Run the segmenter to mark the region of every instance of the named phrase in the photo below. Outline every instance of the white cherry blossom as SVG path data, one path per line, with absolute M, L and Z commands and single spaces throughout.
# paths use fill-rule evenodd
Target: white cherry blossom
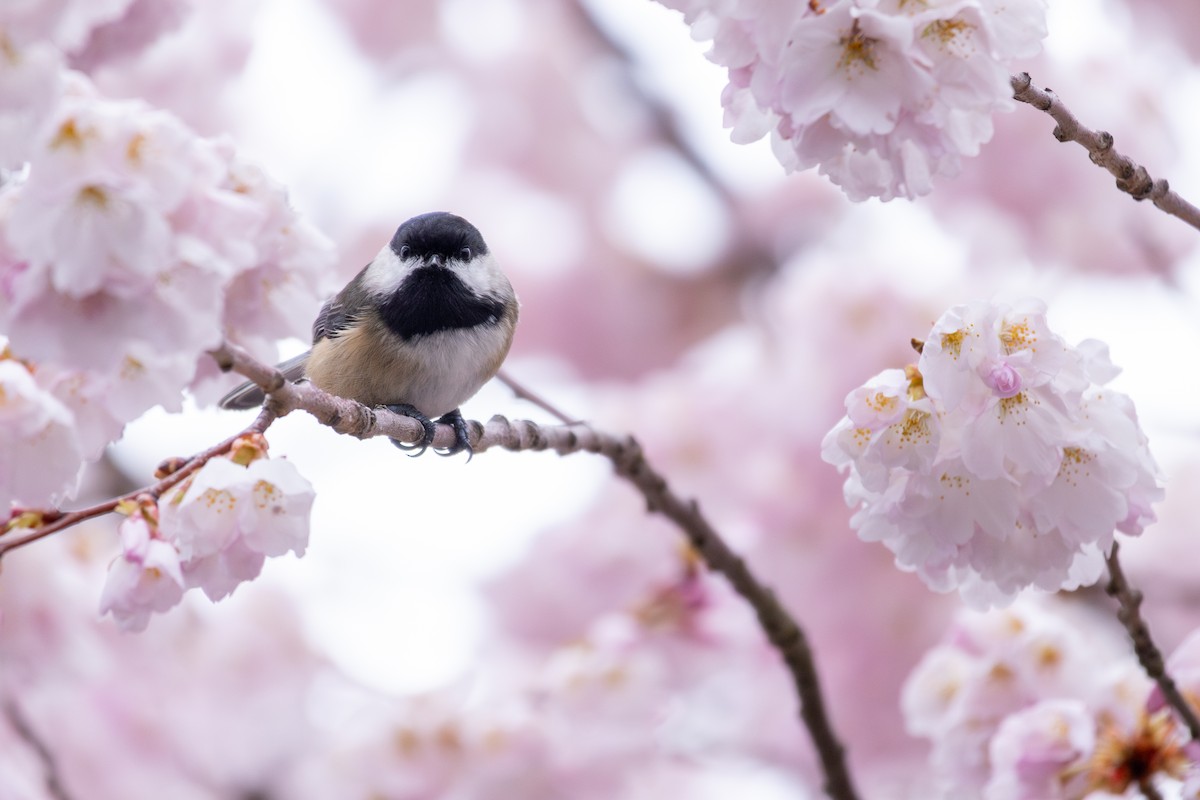
M 1029 299 L 1013 305 L 978 303 L 951 308 L 937 321 L 923 343 L 919 362 L 905 370 L 887 370 L 848 395 L 846 416 L 824 439 L 822 457 L 848 472 L 846 502 L 858 509 L 851 521 L 861 538 L 888 546 L 901 569 L 915 571 L 936 591 L 958 589 L 975 606 L 1003 603 L 1028 586 L 1051 592 L 1095 582 L 1116 529 L 1136 536 L 1154 518 L 1152 504 L 1161 498 L 1157 469 L 1128 397 L 1097 384 L 1116 374 L 1103 345 L 1091 339 L 1075 350 L 1049 329 L 1042 303 Z
M 931 191 L 933 177 L 956 175 L 962 156 L 974 156 L 993 133 L 991 114 L 1011 109 L 1010 63 L 1036 54 L 1046 33 L 1044 1 L 965 0 L 911 3 L 900 0 L 843 0 L 766 4 L 749 0 L 661 0 L 665 5 L 682 11 L 696 38 L 713 40 L 709 58 L 729 69 L 729 83 L 722 95 L 726 126 L 732 128 L 734 141 L 748 143 L 771 131 L 774 151 L 787 169 L 800 170 L 816 166 L 854 200 L 919 196 Z
M 10 504 L 15 501 L 27 506 L 44 506 L 53 504 L 74 492 L 83 464 L 83 454 L 72 414 L 60 401 L 38 384 L 30 370 L 22 362 L 3 356 L 3 340 L 0 338 L 0 515 L 7 519 Z
M 1081 700 L 1054 699 L 1044 701 L 1010 715 L 1001 723 L 989 746 L 992 775 L 985 789 L 984 800 L 1069 800 L 1081 796 L 1085 777 L 1080 769 L 1073 769 L 1092 752 L 1096 741 L 1096 717 Z
M 240 582 L 257 577 L 265 558 L 283 555 L 290 551 L 301 557 L 306 549 L 314 494 L 311 486 L 288 460 L 259 458 L 245 466 L 228 458 L 212 458 L 188 480 L 165 495 L 160 506 L 162 535 L 178 550 L 188 585 L 200 587 L 215 600 L 228 595 Z
M 149 522 L 139 511 L 125 519 L 120 526 L 122 553 L 110 566 L 100 600 L 100 614 L 111 613 L 122 630 L 136 631 L 145 630 L 152 613 L 162 613 L 179 603 L 186 589 L 178 552 L 172 545 L 156 535 Z

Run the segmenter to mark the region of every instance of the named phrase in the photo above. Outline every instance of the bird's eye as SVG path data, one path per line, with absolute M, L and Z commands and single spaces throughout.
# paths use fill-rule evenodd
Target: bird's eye
M 463 247 L 459 252 L 459 256 L 461 260 L 465 261 L 469 261 L 472 256 L 472 252 L 470 247 Z
M 399 251 L 399 255 L 401 259 L 405 259 L 409 257 L 411 253 L 411 248 L 407 245 L 402 245 Z

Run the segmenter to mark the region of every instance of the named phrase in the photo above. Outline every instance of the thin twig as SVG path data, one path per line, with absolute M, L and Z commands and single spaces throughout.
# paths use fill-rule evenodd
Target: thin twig
M 1149 199 L 1156 207 L 1200 230 L 1200 209 L 1171 190 L 1166 179 L 1153 180 L 1145 168 L 1115 150 L 1113 135 L 1104 131 L 1094 131 L 1083 125 L 1052 91 L 1034 86 L 1029 74 L 1024 72 L 1011 78 L 1014 98 L 1049 114 L 1058 123 L 1052 134 L 1061 142 L 1076 142 L 1086 149 L 1092 162 L 1110 172 L 1116 179 L 1117 187 L 1139 201 Z
M 255 421 L 245 429 L 214 446 L 188 459 L 184 464 L 152 486 L 141 488 L 122 496 L 109 499 L 89 507 L 68 512 L 53 510 L 41 512 L 42 524 L 28 528 L 14 528 L 0 536 L 0 559 L 10 551 L 34 542 L 84 521 L 112 512 L 122 503 L 146 494 L 157 498 L 201 467 L 211 459 L 227 452 L 236 440 L 250 433 L 264 433 L 276 418 L 276 414 L 265 407 Z
M 1147 675 L 1157 683 L 1165 701 L 1179 716 L 1187 727 L 1192 740 L 1200 740 L 1200 718 L 1179 690 L 1173 679 L 1166 671 L 1163 656 L 1152 638 L 1147 624 L 1140 614 L 1140 606 L 1143 599 L 1142 593 L 1130 586 L 1123 572 L 1118 556 L 1119 544 L 1114 542 L 1112 551 L 1106 558 L 1110 579 L 1106 589 L 1106 593 L 1118 600 L 1119 606 L 1117 616 L 1128 632 L 1139 662 Z
M 573 419 L 558 409 L 546 400 L 514 379 L 503 370 L 497 373 L 496 378 L 507 386 L 517 398 L 529 402 L 550 414 L 564 424 L 569 425 L 577 424 L 581 420 Z
M 56 800 L 72 800 L 64 786 L 58 768 L 56 758 L 47 745 L 33 729 L 15 701 L 9 698 L 3 705 L 5 715 L 15 734 L 32 749 L 42 766 L 46 790 Z
M 737 218 L 741 203 L 737 195 L 717 173 L 686 135 L 687 127 L 681 123 L 679 116 L 664 100 L 637 79 L 637 58 L 630 48 L 608 30 L 587 2 L 575 0 L 572 9 L 580 23 L 599 45 L 621 61 L 627 87 L 649 117 L 658 136 L 690 166 L 698 178 L 722 201 L 732 218 Z M 750 275 L 774 274 L 779 268 L 779 259 L 759 240 L 743 231 L 730 249 L 727 263 L 743 270 Z
M 665 479 L 649 465 L 636 439 L 603 433 L 581 423 L 547 426 L 495 416 L 486 423 L 468 422 L 470 440 L 475 454 L 497 447 L 513 451 L 552 450 L 561 455 L 587 451 L 609 458 L 617 474 L 632 483 L 645 498 L 650 511 L 661 513 L 676 524 L 711 569 L 724 575 L 739 594 L 754 608 L 762 628 L 785 662 L 800 699 L 800 715 L 813 740 L 824 773 L 826 793 L 836 800 L 856 800 L 857 796 L 846 763 L 844 750 L 826 713 L 814 656 L 801 628 L 768 587 L 762 584 L 705 518 L 694 500 L 683 499 L 670 489 Z M 236 371 L 270 391 L 267 403 L 280 417 L 294 410 L 303 410 L 338 432 L 362 438 L 384 435 L 410 443 L 421 439 L 424 430 L 417 421 L 382 408 L 370 409 L 356 402 L 328 394 L 307 383 L 289 384 L 278 371 L 254 360 L 241 349 L 227 345 L 211 353 L 223 369 Z M 438 424 L 433 446 L 448 447 L 456 441 L 451 425 Z

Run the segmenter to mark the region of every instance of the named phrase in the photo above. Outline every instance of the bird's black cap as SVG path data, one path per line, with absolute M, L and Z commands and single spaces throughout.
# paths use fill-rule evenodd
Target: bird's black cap
M 464 218 L 447 212 L 431 212 L 410 218 L 398 228 L 390 243 L 391 250 L 399 257 L 403 246 L 408 246 L 412 256 L 423 258 L 437 254 L 447 259 L 456 258 L 464 247 L 470 248 L 473 257 L 487 253 L 488 249 L 479 230 Z

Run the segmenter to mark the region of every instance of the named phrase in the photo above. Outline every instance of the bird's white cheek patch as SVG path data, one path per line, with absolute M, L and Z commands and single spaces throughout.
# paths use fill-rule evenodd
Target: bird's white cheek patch
M 376 295 L 386 295 L 394 292 L 412 269 L 412 264 L 401 260 L 389 245 L 385 245 L 371 263 L 363 277 L 363 284 L 367 291 Z
M 452 261 L 451 265 L 454 272 L 464 283 L 478 295 L 485 296 L 503 297 L 511 292 L 508 280 L 500 269 L 498 264 L 490 252 L 474 259 L 470 262 Z

